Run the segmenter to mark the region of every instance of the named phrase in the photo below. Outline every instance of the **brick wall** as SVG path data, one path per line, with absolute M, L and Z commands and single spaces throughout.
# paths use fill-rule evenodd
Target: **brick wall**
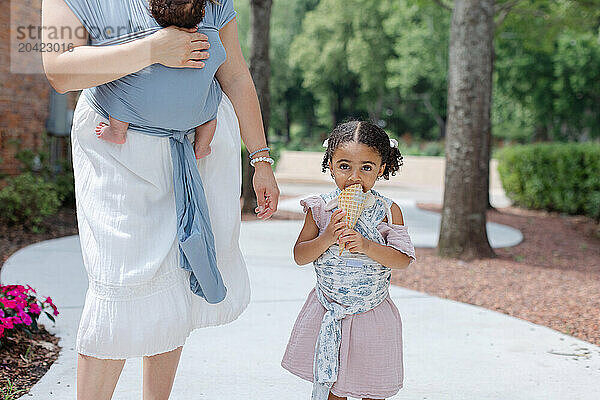
M 9 5 L 14 14 L 19 15 L 19 20 L 28 21 L 40 21 L 40 1 L 32 0 L 1 0 L 3 11 L 0 15 L 0 156 L 2 160 L 0 164 L 0 172 L 12 174 L 18 173 L 19 163 L 13 158 L 17 148 L 11 143 L 16 140 L 20 141 L 22 147 L 37 150 L 43 149 L 43 134 L 48 113 L 48 102 L 50 86 L 43 74 L 18 74 L 10 72 L 10 18 Z

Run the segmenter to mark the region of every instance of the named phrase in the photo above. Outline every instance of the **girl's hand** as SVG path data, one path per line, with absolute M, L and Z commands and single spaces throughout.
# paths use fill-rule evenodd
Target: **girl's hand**
M 253 185 L 255 192 L 258 206 L 255 210 L 259 219 L 268 219 L 276 212 L 280 193 L 271 167 L 268 163 L 262 162 L 255 163 L 255 169 L 253 177 Z
M 151 41 L 150 49 L 152 63 L 159 63 L 168 67 L 181 67 L 204 68 L 204 60 L 210 56 L 206 50 L 210 47 L 207 36 L 198 32 L 196 28 L 182 28 L 171 26 L 159 30 L 148 37 Z
M 329 246 L 335 244 L 344 230 L 347 226 L 345 221 L 342 221 L 346 214 L 342 209 L 338 209 L 333 213 L 329 222 L 323 234 L 327 241 Z
M 371 242 L 356 231 L 351 229 L 345 229 L 341 234 L 339 239 L 340 245 L 345 244 L 345 249 L 351 252 L 355 253 L 359 253 L 366 254 L 369 250 L 370 244 Z

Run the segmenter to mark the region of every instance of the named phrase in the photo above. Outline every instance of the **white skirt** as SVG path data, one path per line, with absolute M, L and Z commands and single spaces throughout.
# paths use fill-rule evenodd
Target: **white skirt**
M 227 289 L 227 296 L 220 304 L 212 305 L 190 291 L 189 284 L 190 272 L 179 268 L 179 254 L 176 236 L 176 215 L 169 139 L 147 135 L 128 130 L 126 144 L 115 144 L 96 138 L 94 130 L 98 122 L 109 122 L 93 110 L 82 94 L 75 110 L 71 135 L 78 225 L 84 264 L 90 281 L 78 331 L 76 348 L 79 353 L 100 358 L 121 359 L 159 354 L 182 346 L 192 330 L 202 327 L 225 324 L 237 318 L 250 302 L 250 285 L 245 263 L 239 248 L 241 171 L 240 135 L 238 121 L 230 100 L 224 94 L 218 110 L 216 131 L 211 145 L 212 153 L 198 162 L 207 199 L 215 240 L 218 266 Z M 187 138 L 193 140 L 193 134 Z

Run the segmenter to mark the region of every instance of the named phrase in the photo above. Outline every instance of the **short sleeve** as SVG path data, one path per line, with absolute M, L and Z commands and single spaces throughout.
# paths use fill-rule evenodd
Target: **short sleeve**
M 303 207 L 304 213 L 307 213 L 309 209 L 311 210 L 313 219 L 320 231 L 325 229 L 327 223 L 326 220 L 327 219 L 326 214 L 324 207 L 325 204 L 323 199 L 319 196 L 311 196 L 307 198 L 300 201 L 300 203 Z
M 91 17 L 94 13 L 91 6 L 88 2 L 84 1 L 76 0 L 63 0 L 77 18 L 81 23 L 88 33 L 91 39 L 93 36 L 96 40 L 100 37 L 96 33 L 100 29 L 94 29 L 94 21 L 90 21 Z
M 238 13 L 234 10 L 233 0 L 219 0 L 219 4 L 216 8 L 216 20 L 215 22 L 218 29 L 220 29 L 233 19 Z
M 411 239 L 408 233 L 408 228 L 403 225 L 392 224 L 385 222 L 381 222 L 377 227 L 377 229 L 381 234 L 385 241 L 386 245 L 396 249 L 411 258 L 409 264 L 416 260 L 414 247 Z

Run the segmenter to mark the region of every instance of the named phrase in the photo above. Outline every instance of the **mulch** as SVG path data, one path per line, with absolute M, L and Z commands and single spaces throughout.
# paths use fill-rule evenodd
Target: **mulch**
M 12 333 L 10 337 L 2 337 L 3 345 L 0 349 L 0 385 L 4 390 L 8 391 L 9 381 L 13 388 L 10 395 L 3 393 L 6 397 L 6 400 L 16 399 L 29 391 L 32 386 L 43 376 L 58 357 L 61 348 L 58 344 L 59 339 L 46 331 L 43 325 L 39 324 L 39 332 L 33 333 L 30 338 L 23 332 L 19 331 Z
M 58 213 L 50 217 L 46 218 L 41 227 L 44 231 L 40 233 L 34 233 L 25 229 L 20 226 L 10 226 L 0 222 L 0 268 L 13 253 L 21 248 L 34 243 L 50 239 L 78 234 L 77 225 L 76 214 L 74 209 L 66 208 L 61 208 Z
M 519 245 L 507 248 L 495 249 L 497 257 L 489 259 L 477 259 L 469 262 L 438 257 L 435 249 L 416 248 L 417 261 L 405 270 L 394 271 L 392 280 L 393 284 L 436 296 L 479 306 L 539 324 L 600 346 L 600 226 L 590 218 L 509 207 L 488 211 L 486 220 L 517 228 L 523 233 L 524 239 Z M 440 212 L 441 206 L 432 204 L 417 204 L 421 209 Z

